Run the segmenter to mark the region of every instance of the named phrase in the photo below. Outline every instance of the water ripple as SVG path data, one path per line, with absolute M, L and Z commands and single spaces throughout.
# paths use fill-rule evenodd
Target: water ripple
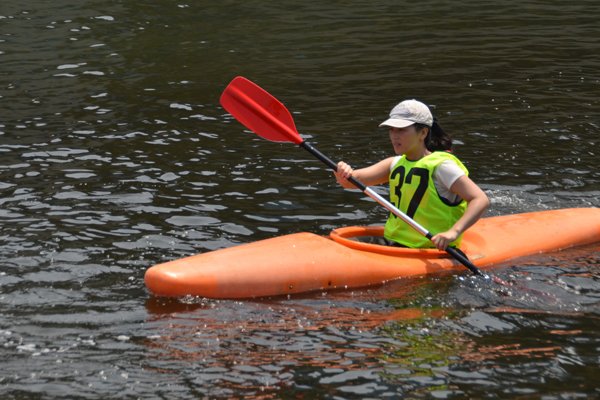
M 248 131 L 219 106 L 219 96 L 232 77 L 244 75 L 261 85 L 288 106 L 301 135 L 333 159 L 363 167 L 390 155 L 388 134 L 377 125 L 401 98 L 422 98 L 455 140 L 457 154 L 492 201 L 487 216 L 572 207 L 599 207 L 600 179 L 595 147 L 600 138 L 597 107 L 598 4 L 588 0 L 567 4 L 542 2 L 485 4 L 469 0 L 458 4 L 433 0 L 401 7 L 403 23 L 398 24 L 398 5 L 359 1 L 353 3 L 281 2 L 222 4 L 51 2 L 28 5 L 9 0 L 2 2 L 0 52 L 0 138 L 0 345 L 4 351 L 0 393 L 7 398 L 97 397 L 188 399 L 200 397 L 330 398 L 597 397 L 599 310 L 598 249 L 594 245 L 515 260 L 497 266 L 494 272 L 513 286 L 485 285 L 465 275 L 408 279 L 378 287 L 245 302 L 150 297 L 142 279 L 149 266 L 186 256 L 300 231 L 324 234 L 339 226 L 382 224 L 389 214 L 361 192 L 340 190 L 326 167 L 293 145 L 270 143 Z

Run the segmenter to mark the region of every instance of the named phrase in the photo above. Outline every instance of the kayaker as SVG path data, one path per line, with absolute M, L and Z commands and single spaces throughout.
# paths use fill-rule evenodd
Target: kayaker
M 396 156 L 387 158 L 369 167 L 354 170 L 343 161 L 338 164 L 338 171 L 334 173 L 339 184 L 345 188 L 355 188 L 347 179 L 352 176 L 368 186 L 389 182 L 391 202 L 402 211 L 434 235 L 431 241 L 391 213 L 385 225 L 384 237 L 361 238 L 358 240 L 385 245 L 418 248 L 437 248 L 444 251 L 449 246 L 459 248 L 464 232 L 482 217 L 489 205 L 488 197 L 468 176 L 468 170 L 452 152 L 452 138 L 445 132 L 424 103 L 412 99 L 403 101 L 393 108 L 388 119 L 379 125 L 382 127 L 389 127 L 389 134 Z

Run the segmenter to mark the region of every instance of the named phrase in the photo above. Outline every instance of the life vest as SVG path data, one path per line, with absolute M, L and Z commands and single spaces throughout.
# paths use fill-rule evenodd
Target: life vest
M 436 167 L 444 161 L 449 160 L 454 162 L 468 175 L 468 171 L 458 158 L 448 152 L 438 151 L 429 154 L 417 161 L 409 161 L 404 154 L 392 168 L 389 178 L 390 188 L 390 200 L 398 208 L 434 235 L 439 233 L 448 231 L 463 215 L 468 204 L 463 199 L 454 204 L 439 196 L 434 183 L 433 176 Z M 434 248 L 433 243 L 419 232 L 403 221 L 400 217 L 390 214 L 385 227 L 384 233 L 385 237 L 412 248 Z M 459 247 L 463 234 L 448 245 L 454 247 Z

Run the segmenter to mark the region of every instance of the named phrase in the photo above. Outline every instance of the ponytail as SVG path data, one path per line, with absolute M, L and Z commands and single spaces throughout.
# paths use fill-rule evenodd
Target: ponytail
M 432 152 L 437 151 L 452 151 L 452 139 L 449 134 L 447 134 L 435 118 L 432 127 L 422 124 L 415 124 L 416 131 L 420 131 L 424 128 L 428 128 L 428 132 L 427 136 L 425 140 L 426 149 Z

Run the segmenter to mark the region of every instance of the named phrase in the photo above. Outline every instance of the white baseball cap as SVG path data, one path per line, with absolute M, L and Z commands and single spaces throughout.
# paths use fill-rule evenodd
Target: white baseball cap
M 387 126 L 399 128 L 403 128 L 417 123 L 426 125 L 430 127 L 433 125 L 433 116 L 427 105 L 414 99 L 405 100 L 395 106 L 390 113 L 390 118 L 380 124 L 379 127 Z

